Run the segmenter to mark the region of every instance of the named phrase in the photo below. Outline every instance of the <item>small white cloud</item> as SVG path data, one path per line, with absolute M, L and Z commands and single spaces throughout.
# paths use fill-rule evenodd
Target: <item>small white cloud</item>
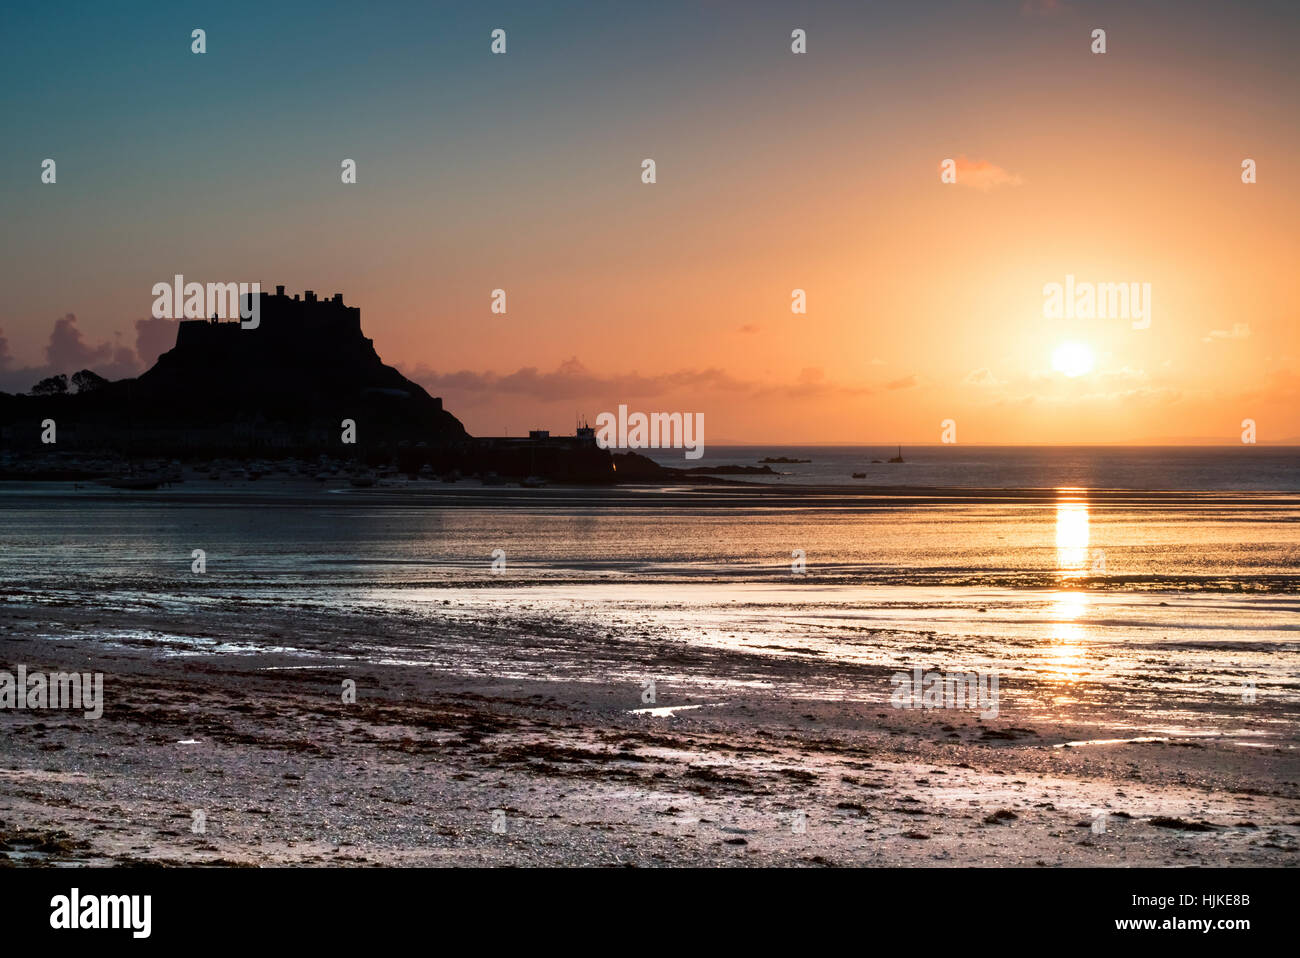
M 1223 330 L 1214 330 L 1204 337 L 1202 341 L 1207 343 L 1220 340 L 1239 340 L 1248 338 L 1251 334 L 1249 325 L 1245 323 L 1234 323 L 1231 331 Z
M 985 192 L 1004 186 L 1021 186 L 1024 181 L 1022 176 L 986 160 L 972 160 L 963 154 L 957 157 L 955 161 L 956 183 L 960 186 L 967 186 Z

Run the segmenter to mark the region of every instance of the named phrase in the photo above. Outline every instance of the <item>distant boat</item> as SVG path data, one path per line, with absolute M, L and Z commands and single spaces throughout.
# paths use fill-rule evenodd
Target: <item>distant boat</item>
M 888 462 L 891 463 L 904 463 L 905 461 L 901 455 L 901 444 L 898 448 L 898 455 L 889 459 Z
M 521 487 L 528 488 L 540 488 L 546 485 L 545 479 L 537 476 L 528 476 L 520 482 Z
M 866 478 L 867 473 L 863 472 L 854 472 L 851 477 L 858 479 Z

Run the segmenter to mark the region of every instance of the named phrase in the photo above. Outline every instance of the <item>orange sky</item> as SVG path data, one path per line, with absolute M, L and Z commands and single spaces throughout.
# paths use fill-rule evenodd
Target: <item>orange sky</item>
M 959 443 L 1240 441 L 1242 419 L 1257 421 L 1259 442 L 1300 440 L 1300 325 L 1292 283 L 1300 256 L 1293 14 L 1118 4 L 1010 4 L 868 19 L 835 5 L 808 6 L 809 53 L 788 52 L 792 17 L 773 4 L 736 23 L 723 6 L 689 7 L 629 24 L 595 10 L 570 31 L 520 28 L 515 53 L 492 59 L 472 44 L 434 65 L 412 55 L 410 69 L 450 71 L 416 86 L 402 70 L 348 75 L 336 97 L 266 76 L 269 87 L 227 88 L 213 63 L 200 91 L 138 94 L 139 131 L 114 127 L 89 140 L 59 129 L 56 107 L 19 121 L 20 133 L 41 142 L 20 157 L 29 183 L 12 199 L 1 364 L 11 382 L 42 366 L 53 321 L 71 312 L 89 350 L 115 341 L 132 349 L 157 280 L 252 280 L 345 295 L 384 359 L 427 386 L 477 435 L 553 428 L 618 407 L 705 413 L 708 441 L 938 443 L 943 419 L 956 420 Z M 1073 274 L 1079 281 L 1151 283 L 1151 328 L 1136 330 L 1124 319 L 1044 319 L 1042 286 Z M 1068 340 L 1093 353 L 1095 368 L 1073 379 L 1052 370 L 1052 352 Z M 41 186 L 26 167 L 53 151 L 62 156 L 58 186 Z M 358 184 L 342 187 L 335 172 L 342 156 L 358 158 Z M 210 147 L 239 139 L 263 147 L 237 159 Z M 202 105 L 202 117 L 150 126 L 188 103 Z M 1109 52 L 1090 53 L 1089 31 L 1105 21 Z M 940 183 L 939 162 L 962 157 L 956 185 Z M 640 183 L 641 158 L 656 158 L 658 183 Z M 507 290 L 507 315 L 490 313 L 490 291 Z M 808 314 L 790 313 L 793 288 L 807 290 Z M 1258 184 L 1240 182 L 1243 158 L 1258 161 Z M 303 43 L 331 42 L 326 26 Z

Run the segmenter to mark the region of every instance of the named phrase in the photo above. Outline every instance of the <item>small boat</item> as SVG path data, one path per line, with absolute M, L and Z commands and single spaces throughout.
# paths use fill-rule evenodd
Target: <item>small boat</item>
M 526 488 L 540 488 L 546 485 L 546 480 L 536 475 L 531 475 L 520 481 L 520 486 Z
M 866 472 L 852 472 L 852 478 L 859 479 L 866 478 Z
M 905 461 L 901 455 L 901 445 L 898 448 L 898 455 L 889 459 L 888 462 L 891 463 L 904 463 Z

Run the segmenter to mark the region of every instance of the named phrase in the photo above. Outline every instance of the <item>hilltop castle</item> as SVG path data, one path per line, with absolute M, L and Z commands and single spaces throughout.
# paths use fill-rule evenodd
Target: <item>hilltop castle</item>
M 573 436 L 553 436 L 545 429 L 530 430 L 528 437 L 473 438 L 437 398 L 384 362 L 361 329 L 360 308 L 345 305 L 341 293 L 321 301 L 312 290 L 289 297 L 281 284 L 272 293 L 248 290 L 227 299 L 222 308 L 257 322 L 248 326 L 238 319 L 183 319 L 178 322 L 176 344 L 138 377 L 99 384 L 92 390 L 56 395 L 0 395 L 0 441 L 28 450 L 42 450 L 42 422 L 57 419 L 59 450 L 153 458 L 311 458 L 321 455 L 392 465 L 410 474 L 427 467 L 440 474 L 464 473 L 575 482 L 660 479 L 667 473 L 651 461 L 626 453 L 617 466 L 610 451 L 599 446 L 594 429 L 582 422 Z
M 257 292 L 258 305 L 259 326 L 242 330 L 239 320 L 226 321 L 197 319 L 179 321 L 176 347 L 181 348 L 223 346 L 239 335 L 257 337 L 261 340 L 260 347 L 268 345 L 266 340 L 289 341 L 324 340 L 339 343 L 371 345 L 372 341 L 362 336 L 359 307 L 344 305 L 341 292 L 328 299 L 318 300 L 314 291 L 306 290 L 302 295 L 286 296 L 284 285 L 277 285 L 275 293 Z

